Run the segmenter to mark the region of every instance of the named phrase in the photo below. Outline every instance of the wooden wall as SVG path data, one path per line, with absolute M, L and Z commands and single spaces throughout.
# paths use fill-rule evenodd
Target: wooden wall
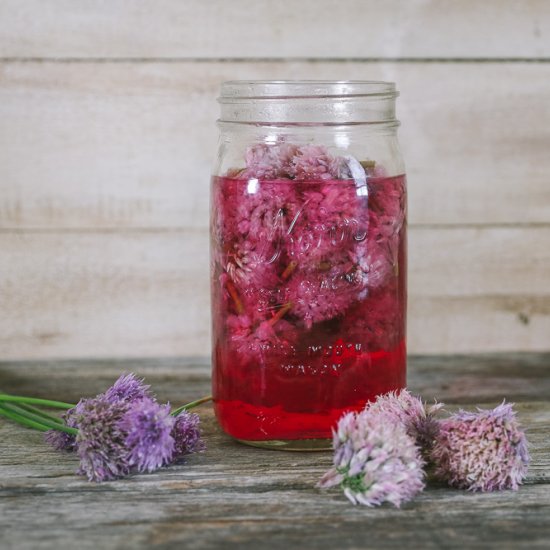
M 97 357 L 209 353 L 208 256 L 207 234 L 209 170 L 215 153 L 218 86 L 225 79 L 319 78 L 396 80 L 401 93 L 398 110 L 410 188 L 410 266 L 409 345 L 411 352 L 438 353 L 502 350 L 541 350 L 550 349 L 550 1 L 311 0 L 270 2 L 259 0 L 109 0 L 0 0 L 0 358 Z

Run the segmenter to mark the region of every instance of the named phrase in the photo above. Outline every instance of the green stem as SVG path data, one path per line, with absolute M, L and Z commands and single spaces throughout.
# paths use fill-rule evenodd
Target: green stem
M 15 414 L 6 409 L 0 404 L 0 416 L 7 418 L 20 424 L 27 427 L 44 432 L 50 429 L 44 425 L 25 418 L 17 414 Z
M 174 416 L 177 416 L 179 414 L 183 411 L 187 411 L 203 403 L 205 403 L 212 400 L 214 398 L 211 396 L 206 396 L 199 399 L 186 404 L 176 409 L 170 413 Z
M 10 405 L 6 403 L 2 403 L 0 406 L 4 411 L 8 411 L 19 416 L 47 427 L 73 435 L 77 435 L 79 431 L 75 428 L 72 428 L 47 419 L 31 412 L 26 411 L 15 405 Z
M 41 405 L 53 408 L 65 409 L 66 410 L 75 407 L 75 405 L 63 402 L 44 399 L 29 397 L 9 395 L 7 394 L 0 394 L 0 402 L 11 402 L 20 403 Z
M 27 404 L 19 403 L 17 406 L 21 409 L 31 412 L 44 418 L 56 423 L 60 424 L 64 424 L 64 422 L 61 418 L 48 414 L 37 408 Z

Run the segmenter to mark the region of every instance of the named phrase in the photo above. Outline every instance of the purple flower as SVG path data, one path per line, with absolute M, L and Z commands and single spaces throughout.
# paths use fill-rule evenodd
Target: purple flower
M 76 439 L 74 435 L 63 432 L 58 430 L 50 429 L 44 433 L 44 441 L 48 444 L 52 446 L 55 450 L 62 451 L 70 451 L 74 450 Z
M 119 424 L 128 409 L 128 403 L 121 401 L 112 402 L 103 395 L 99 395 L 95 398 L 81 400 L 78 404 L 74 413 L 74 422 L 79 431 L 76 440 L 76 452 L 80 459 L 80 465 L 78 473 L 86 476 L 91 481 L 99 482 L 118 478 L 127 475 L 130 471 L 125 443 L 126 434 L 121 430 Z
M 121 375 L 117 380 L 105 393 L 105 397 L 111 402 L 120 401 L 125 401 L 130 402 L 142 399 L 146 397 L 150 397 L 150 385 L 145 385 L 143 380 L 137 378 L 135 374 L 130 373 Z
M 160 405 L 149 391 L 149 387 L 131 373 L 120 377 L 110 389 L 94 398 L 80 400 L 78 404 L 63 415 L 66 425 L 78 430 L 77 437 L 50 429 L 45 435 L 45 440 L 57 450 L 75 450 L 80 460 L 79 474 L 85 475 L 89 480 L 99 482 L 119 478 L 134 472 L 150 472 L 178 460 L 184 455 L 204 449 L 204 444 L 200 436 L 198 415 L 187 412 L 180 414 L 177 419 L 171 415 L 170 405 Z
M 206 447 L 201 437 L 201 433 L 199 427 L 200 419 L 197 414 L 186 411 L 182 411 L 176 418 L 172 431 L 172 436 L 175 442 L 174 449 L 173 459 L 177 461 L 181 460 L 184 456 L 191 453 L 203 451 Z
M 125 375 L 121 375 L 116 381 L 105 393 L 97 396 L 104 395 L 107 401 L 115 403 L 116 401 L 128 402 L 141 399 L 150 395 L 149 390 L 150 386 L 144 384 L 143 380 L 138 379 L 132 372 Z M 46 442 L 52 446 L 55 450 L 64 451 L 73 451 L 76 447 L 76 436 L 56 430 L 48 430 L 44 436 Z M 66 426 L 76 428 L 75 416 L 82 412 L 82 400 L 77 406 L 66 411 L 62 416 Z
M 174 439 L 171 434 L 176 419 L 170 415 L 170 405 L 161 405 L 152 399 L 146 398 L 130 403 L 128 409 L 118 423 L 118 428 L 124 435 L 124 444 L 126 455 L 125 461 L 140 472 L 151 472 L 170 463 L 174 452 Z
M 74 451 L 76 448 L 76 436 L 54 429 L 46 431 L 44 435 L 45 442 L 51 445 L 55 450 L 64 451 Z M 83 399 L 76 406 L 66 411 L 62 414 L 62 418 L 66 426 L 74 428 L 77 428 L 76 419 L 78 413 L 81 412 L 83 405 Z
M 398 392 L 390 392 L 386 394 L 378 396 L 375 402 L 367 405 L 366 409 L 373 414 L 383 414 L 393 419 L 393 422 L 403 424 L 408 435 L 414 439 L 417 445 L 423 452 L 427 453 L 430 451 L 439 432 L 439 424 L 435 417 L 438 412 L 444 405 L 441 403 L 435 403 L 432 405 L 426 405 L 419 397 L 413 396 L 408 390 L 404 389 Z
M 333 433 L 334 467 L 327 472 L 320 481 L 319 487 L 326 488 L 338 485 L 342 487 L 347 498 L 354 504 L 361 504 L 373 507 L 388 501 L 397 507 L 413 498 L 424 486 L 423 461 L 418 448 L 401 423 L 396 423 L 393 417 L 384 413 L 373 414 L 367 410 L 360 413 L 347 413 L 339 420 L 337 428 Z
M 490 491 L 508 489 L 517 490 L 526 475 L 530 459 L 525 435 L 518 424 L 512 404 L 503 403 L 492 410 L 478 409 L 477 414 L 461 410 L 447 419 L 440 422 L 440 429 L 431 456 L 436 465 L 436 475 L 447 482 L 452 486 L 473 491 Z

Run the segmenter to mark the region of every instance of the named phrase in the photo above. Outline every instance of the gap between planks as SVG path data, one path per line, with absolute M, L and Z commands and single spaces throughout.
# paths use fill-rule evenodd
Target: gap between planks
M 289 57 L 182 57 L 116 57 L 112 58 L 100 57 L 0 57 L 0 63 L 191 63 L 278 63 L 295 62 L 318 63 L 415 63 L 421 64 L 428 63 L 470 64 L 475 63 L 493 64 L 504 63 L 550 63 L 550 57 L 412 57 Z

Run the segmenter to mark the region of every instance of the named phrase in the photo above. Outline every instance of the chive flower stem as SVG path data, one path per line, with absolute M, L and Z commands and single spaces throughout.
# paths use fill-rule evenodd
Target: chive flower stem
M 31 397 L 19 396 L 4 394 L 0 394 L 0 402 L 9 402 L 29 404 L 42 405 L 47 407 L 63 409 L 67 410 L 72 408 L 76 405 L 64 402 Z
M 203 403 L 205 403 L 212 400 L 214 398 L 211 396 L 206 396 L 199 399 L 186 404 L 172 411 L 172 416 L 176 416 L 182 412 L 183 411 L 187 411 Z
M 291 310 L 293 306 L 293 302 L 288 302 L 282 306 L 273 316 L 268 322 L 271 326 L 273 326 L 281 319 L 285 316 L 287 312 Z
M 17 403 L 19 408 L 35 414 L 56 423 L 64 425 L 64 421 L 60 418 L 53 415 L 47 413 L 37 408 L 27 404 L 21 403 Z
M 8 410 L 2 405 L 0 403 L 0 416 L 4 417 L 20 424 L 27 427 L 44 432 L 49 430 L 49 428 L 43 424 L 34 421 L 21 416 Z
M 28 411 L 22 409 L 16 405 L 7 404 L 2 402 L 1 406 L 4 411 L 8 411 L 28 420 L 41 424 L 46 427 L 67 433 L 73 435 L 78 435 L 78 430 L 48 419 Z
M 239 315 L 243 314 L 245 310 L 242 302 L 239 296 L 239 294 L 234 284 L 229 280 L 226 283 L 227 289 L 234 303 L 236 311 Z
M 296 260 L 292 260 L 286 267 L 281 276 L 282 279 L 286 281 L 292 274 L 295 270 L 298 265 L 298 263 Z

